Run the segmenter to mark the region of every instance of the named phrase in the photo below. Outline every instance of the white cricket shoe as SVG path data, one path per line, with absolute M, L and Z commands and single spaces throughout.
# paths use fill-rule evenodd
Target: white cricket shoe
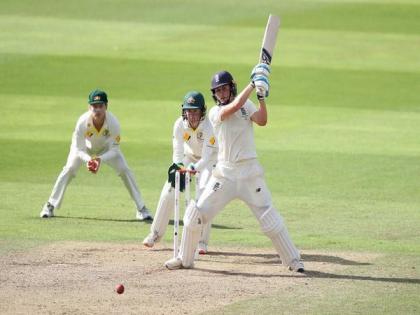
M 176 257 L 177 258 L 172 258 L 169 260 L 165 262 L 165 264 L 166 268 L 170 270 L 174 270 L 183 268 L 182 261 L 180 258 Z
M 55 207 L 49 202 L 47 202 L 43 207 L 41 212 L 40 215 L 41 218 L 47 218 L 54 217 L 54 209 Z
M 298 272 L 300 273 L 304 273 L 305 271 L 303 262 L 297 259 L 294 259 L 289 266 L 289 270 L 292 271 Z
M 137 220 L 142 221 L 149 220 L 153 220 L 153 218 L 151 214 L 150 213 L 149 209 L 145 206 L 140 210 L 137 210 L 136 217 Z
M 203 255 L 207 254 L 208 248 L 207 244 L 206 244 L 203 242 L 199 242 L 197 249 L 199 255 Z
M 151 232 L 143 241 L 143 245 L 147 247 L 152 248 L 153 247 L 155 243 L 159 242 L 161 238 L 158 234 L 157 232 Z

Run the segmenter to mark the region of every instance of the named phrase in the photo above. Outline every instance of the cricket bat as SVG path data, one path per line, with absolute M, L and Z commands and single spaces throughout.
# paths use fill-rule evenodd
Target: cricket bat
M 259 63 L 265 63 L 269 65 L 271 64 L 271 62 L 276 42 L 277 36 L 278 31 L 280 26 L 280 17 L 270 14 L 267 23 L 262 43 L 261 54 L 260 52 Z

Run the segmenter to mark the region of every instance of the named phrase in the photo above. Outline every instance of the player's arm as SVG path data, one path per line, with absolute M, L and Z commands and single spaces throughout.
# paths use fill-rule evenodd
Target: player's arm
M 172 156 L 173 163 L 178 164 L 182 164 L 184 157 L 184 131 L 182 127 L 182 117 L 175 122 L 173 130 L 173 137 L 172 141 L 173 149 L 173 158 Z
M 222 121 L 230 116 L 240 109 L 245 103 L 248 99 L 255 87 L 255 86 L 252 82 L 246 86 L 241 92 L 230 104 L 223 106 L 221 111 L 220 112 L 220 120 Z
M 257 111 L 251 116 L 251 120 L 260 126 L 264 126 L 267 124 L 267 120 L 268 118 L 266 105 L 265 100 L 265 98 L 259 98 L 259 107 Z
M 212 132 L 210 133 L 205 136 L 200 160 L 196 163 L 191 166 L 191 165 L 188 166 L 188 170 L 189 169 L 195 170 L 200 172 L 209 166 L 209 164 L 216 164 L 217 160 L 217 157 L 218 149 L 215 137 Z
M 268 118 L 266 106 L 265 99 L 269 94 L 269 90 L 270 86 L 268 78 L 271 72 L 270 66 L 264 63 L 260 63 L 255 66 L 251 74 L 252 83 L 256 88 L 256 92 L 259 103 L 259 109 L 251 115 L 251 120 L 260 126 L 265 126 L 267 123 L 267 118 Z
M 79 120 L 78 122 L 73 133 L 72 138 L 71 150 L 75 152 L 79 158 L 85 162 L 87 162 L 91 160 L 91 156 L 87 153 L 86 143 L 85 142 L 85 138 L 86 128 L 83 128 L 82 124 Z
M 107 148 L 104 153 L 97 157 L 97 159 L 99 159 L 104 162 L 112 159 L 116 157 L 118 154 L 120 150 L 120 134 L 121 132 L 120 125 L 117 119 L 110 119 L 109 122 L 109 129 L 110 135 L 108 138 L 106 142 L 106 146 Z

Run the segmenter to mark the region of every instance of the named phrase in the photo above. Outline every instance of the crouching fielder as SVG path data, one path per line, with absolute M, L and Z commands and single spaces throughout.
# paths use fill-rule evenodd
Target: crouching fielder
M 91 173 L 96 174 L 99 170 L 102 163 L 107 164 L 113 168 L 121 178 L 137 207 L 136 218 L 141 221 L 151 219 L 153 219 L 145 205 L 138 188 L 133 174 L 129 168 L 119 146 L 120 138 L 120 126 L 116 117 L 111 113 L 107 111 L 108 100 L 106 92 L 99 90 L 93 90 L 89 96 L 89 111 L 84 114 L 79 118 L 74 131 L 69 155 L 66 164 L 57 179 L 47 203 L 44 206 L 40 214 L 41 218 L 48 218 L 54 216 L 54 210 L 59 208 L 62 202 L 66 188 L 70 182 L 75 176 L 82 164 L 86 164 L 87 168 Z
M 252 81 L 236 98 L 236 84 L 229 72 L 224 71 L 214 74 L 211 90 L 218 106 L 213 107 L 208 115 L 213 126 L 219 149 L 217 165 L 210 179 L 197 203 L 191 202 L 185 214 L 180 252 L 178 256 L 167 261 L 165 264 L 168 269 L 193 268 L 194 254 L 198 242 L 201 226 L 212 220 L 217 213 L 224 208 L 227 203 L 236 198 L 244 201 L 249 207 L 259 222 L 262 230 L 271 240 L 283 263 L 291 270 L 304 273 L 304 267 L 301 261 L 299 252 L 292 242 L 282 218 L 273 204 L 270 193 L 266 185 L 262 168 L 258 162 L 254 140 L 253 123 L 263 127 L 267 122 L 267 115 L 265 99 L 268 95 L 269 89 L 268 77 L 270 69 L 266 64 L 260 64 L 255 67 L 251 75 Z M 256 87 L 259 104 L 258 110 L 248 98 Z
M 202 94 L 195 91 L 191 91 L 185 95 L 182 105 L 182 115 L 175 122 L 173 129 L 173 164 L 169 169 L 168 173 L 169 177 L 162 190 L 150 233 L 142 242 L 147 247 L 153 247 L 156 242 L 159 242 L 165 233 L 170 217 L 174 210 L 175 186 L 175 171 L 182 168 L 187 167 L 187 169 L 197 171 L 199 187 L 196 198 L 200 195 L 209 179 L 217 158 L 217 148 L 211 124 L 206 115 L 206 108 L 204 98 Z M 201 235 L 198 250 L 201 255 L 207 253 L 211 223 L 209 221 L 200 228 Z M 185 175 L 181 181 L 181 192 L 185 185 Z

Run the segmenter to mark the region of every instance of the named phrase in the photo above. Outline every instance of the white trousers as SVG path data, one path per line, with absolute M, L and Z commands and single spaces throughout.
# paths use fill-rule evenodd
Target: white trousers
M 170 183 L 166 181 L 162 189 L 159 201 L 157 207 L 153 222 L 151 226 L 151 233 L 156 234 L 160 239 L 165 233 L 171 216 L 173 216 L 175 203 L 175 190 Z M 197 190 L 197 195 L 194 199 L 198 199 L 203 191 L 205 186 L 209 179 L 211 174 L 211 169 L 206 169 L 201 172 L 197 173 L 199 186 Z M 211 221 L 203 225 L 201 235 L 200 242 L 208 245 L 210 236 L 211 226 Z M 188 165 L 191 161 L 186 158 L 183 165 Z
M 231 201 L 235 199 L 239 199 L 245 202 L 253 212 L 257 219 L 272 205 L 272 201 L 270 192 L 265 182 L 263 170 L 258 161 L 253 159 L 240 163 L 235 163 L 235 165 L 223 164 L 218 164 L 197 203 L 197 207 L 201 213 L 203 222 L 211 220 Z
M 63 168 L 56 181 L 48 201 L 56 208 L 60 208 L 64 195 L 66 189 L 71 180 L 75 177 L 81 165 L 86 163 L 78 157 L 74 152 L 70 151 L 66 164 Z M 129 193 L 135 203 L 138 210 L 142 209 L 145 205 L 142 199 L 141 194 L 137 185 L 133 174 L 129 168 L 123 154 L 119 151 L 115 157 L 103 163 L 107 164 L 113 168 L 121 178 Z
M 299 252 L 293 243 L 289 235 L 283 219 L 275 208 L 272 203 L 271 195 L 265 182 L 262 168 L 256 159 L 254 159 L 232 164 L 226 163 L 218 163 L 213 172 L 211 177 L 199 199 L 196 206 L 192 205 L 188 210 L 184 220 L 189 219 L 184 227 L 179 257 L 185 267 L 191 267 L 194 259 L 194 254 L 198 240 L 197 229 L 201 225 L 211 221 L 232 199 L 239 199 L 245 202 L 249 207 L 260 224 L 261 229 L 271 240 L 277 252 L 284 263 L 290 266 L 296 261 L 300 260 L 300 256 Z

